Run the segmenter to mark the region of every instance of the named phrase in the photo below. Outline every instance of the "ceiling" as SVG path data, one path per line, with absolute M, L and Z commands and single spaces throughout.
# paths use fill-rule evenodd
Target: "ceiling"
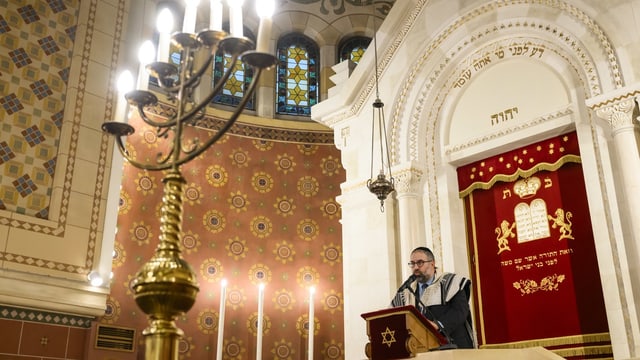
M 349 15 L 353 13 L 361 13 L 363 8 L 368 8 L 375 7 L 376 15 L 382 17 L 386 16 L 396 0 L 280 0 L 277 5 L 281 11 L 301 11 L 324 16 L 342 16 Z

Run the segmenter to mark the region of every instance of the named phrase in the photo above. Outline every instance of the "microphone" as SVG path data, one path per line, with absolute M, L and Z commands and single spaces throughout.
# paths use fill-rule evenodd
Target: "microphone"
M 417 277 L 417 276 L 413 274 L 408 277 L 408 278 L 400 287 L 397 291 L 397 292 L 401 292 L 406 289 L 410 289 L 410 285 L 415 281 Z

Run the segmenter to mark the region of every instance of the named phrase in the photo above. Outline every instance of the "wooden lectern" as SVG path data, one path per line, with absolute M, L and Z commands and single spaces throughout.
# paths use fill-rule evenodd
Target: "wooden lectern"
M 441 334 L 413 305 L 385 309 L 360 315 L 367 321 L 367 334 L 370 340 L 365 347 L 365 353 L 368 358 L 374 360 L 401 359 L 415 357 L 417 353 L 429 351 L 449 343 L 446 337 Z

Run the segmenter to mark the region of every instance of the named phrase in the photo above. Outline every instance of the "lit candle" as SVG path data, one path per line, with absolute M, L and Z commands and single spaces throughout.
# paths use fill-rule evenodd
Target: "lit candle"
M 155 49 L 153 44 L 150 40 L 146 40 L 141 46 L 138 53 L 138 58 L 140 63 L 139 67 L 137 83 L 137 88 L 140 90 L 148 90 L 149 75 L 146 69 L 146 67 L 152 60 L 155 53 Z
M 124 70 L 119 76 L 117 82 L 117 97 L 115 114 L 114 121 L 126 123 L 128 119 L 127 118 L 127 107 L 128 105 L 124 95 L 132 90 L 133 90 L 134 84 L 133 76 L 129 70 Z
M 256 51 L 261 52 L 269 52 L 269 44 L 271 36 L 272 22 L 271 16 L 273 15 L 275 5 L 273 0 L 257 0 L 256 5 L 257 14 L 260 18 L 260 22 L 258 32 Z
M 156 22 L 156 26 L 159 33 L 158 49 L 157 56 L 157 61 L 162 62 L 168 62 L 170 50 L 170 44 L 171 36 L 170 34 L 173 28 L 173 16 L 170 10 L 165 7 L 159 14 Z
M 224 320 L 225 314 L 226 292 L 227 280 L 223 279 L 221 282 L 220 305 L 219 318 L 218 330 L 217 347 L 217 351 L 216 360 L 222 360 L 223 340 Z
M 197 7 L 199 4 L 199 0 L 186 0 L 185 13 L 183 23 L 183 28 L 182 32 L 187 33 L 194 33 L 195 31 L 197 12 Z
M 264 291 L 264 285 L 262 282 L 259 286 L 258 297 L 258 308 L 257 331 L 256 357 L 257 360 L 262 360 L 262 341 L 263 315 Z
M 210 0 L 210 24 L 209 28 L 211 30 L 222 31 L 222 18 L 223 8 L 221 0 Z
M 230 8 L 229 10 L 230 12 L 229 16 L 230 18 L 230 32 L 231 36 L 238 37 L 243 37 L 242 9 L 243 0 L 226 0 Z
M 309 328 L 308 335 L 308 359 L 313 360 L 314 334 L 315 325 L 314 324 L 314 298 L 315 288 L 310 286 L 309 291 L 309 317 L 308 324 Z

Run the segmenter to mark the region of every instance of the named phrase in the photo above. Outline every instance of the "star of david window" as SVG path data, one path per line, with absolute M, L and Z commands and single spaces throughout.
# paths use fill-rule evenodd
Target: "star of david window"
M 311 106 L 317 104 L 319 91 L 318 86 L 318 77 L 319 53 L 317 45 L 311 39 L 299 34 L 289 34 L 279 39 L 277 47 L 277 103 L 276 110 L 278 114 L 305 116 L 310 116 Z
M 253 69 L 247 66 L 239 59 L 233 65 L 231 56 L 223 53 L 222 51 L 218 51 L 215 56 L 213 67 L 213 87 L 221 79 L 226 70 L 233 66 L 233 72 L 224 85 L 221 93 L 217 94 L 212 101 L 213 103 L 231 106 L 238 106 L 241 100 L 245 97 L 245 93 L 249 86 L 253 78 Z M 251 110 L 255 110 L 255 94 L 253 94 L 246 104 L 245 108 Z M 245 36 L 255 41 L 253 35 L 245 27 L 244 32 Z
M 361 58 L 369 45 L 371 38 L 365 37 L 352 37 L 343 41 L 339 46 L 339 62 L 346 60 L 350 60 L 356 64 L 358 64 Z

